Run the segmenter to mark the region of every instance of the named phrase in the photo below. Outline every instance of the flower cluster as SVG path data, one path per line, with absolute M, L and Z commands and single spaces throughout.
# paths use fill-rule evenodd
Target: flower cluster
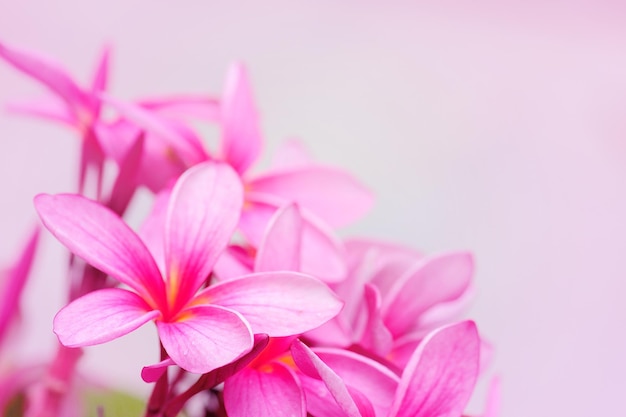
M 81 151 L 76 194 L 36 195 L 34 204 L 44 226 L 71 252 L 66 305 L 54 316 L 53 329 L 61 345 L 53 362 L 31 369 L 0 370 L 0 410 L 11 415 L 42 416 L 81 415 L 76 405 L 78 364 L 82 348 L 111 341 L 152 321 L 156 327 L 161 354 L 159 363 L 145 363 L 140 376 L 154 387 L 145 404 L 144 416 L 267 416 L 462 417 L 489 350 L 472 321 L 457 321 L 472 292 L 473 258 L 467 251 L 427 255 L 403 246 L 370 239 L 342 239 L 336 230 L 361 218 L 374 203 L 370 192 L 346 171 L 315 162 L 297 142 L 286 142 L 265 171 L 254 169 L 264 145 L 247 72 L 241 63 L 230 67 L 222 95 L 182 95 L 129 102 L 108 95 L 109 49 L 103 51 L 91 82 L 86 87 L 75 81 L 61 66 L 30 53 L 0 43 L 0 58 L 51 91 L 46 99 L 10 106 L 13 111 L 66 124 L 78 135 Z M 3 279 L 0 308 L 0 344 L 6 338 L 37 244 L 37 230 L 14 267 Z M 137 189 L 142 187 L 153 192 L 151 211 L 137 232 L 123 219 Z M 209 149 L 197 129 L 198 123 L 217 125 L 220 133 L 219 149 Z M 495 417 L 497 398 L 491 398 L 483 417 Z

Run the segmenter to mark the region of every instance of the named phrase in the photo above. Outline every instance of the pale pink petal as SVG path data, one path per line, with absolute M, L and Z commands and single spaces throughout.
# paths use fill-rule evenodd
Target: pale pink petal
M 291 371 L 283 365 L 278 363 L 269 363 L 261 370 L 245 368 L 225 381 L 223 394 L 224 398 L 224 405 L 229 417 L 265 416 L 270 417 L 306 417 L 306 407 L 303 394 L 299 383 Z
M 386 357 L 393 345 L 393 337 L 391 333 L 384 324 L 380 309 L 381 299 L 378 290 L 370 284 L 366 284 L 364 290 L 365 304 L 367 307 L 367 321 L 363 333 L 360 337 L 360 345 L 370 351 L 382 357 Z
M 274 171 L 287 169 L 305 166 L 313 164 L 313 160 L 304 146 L 302 142 L 292 139 L 281 143 L 273 156 L 271 164 L 271 170 Z
M 300 341 L 295 341 L 292 345 L 291 349 L 293 358 L 299 369 L 307 376 L 317 379 L 322 380 L 335 401 L 346 417 L 362 417 L 362 414 L 358 406 L 345 383 L 338 374 L 327 365 L 312 351 Z M 309 393 L 307 393 L 307 404 L 309 404 Z M 314 412 L 310 407 L 308 412 Z
M 278 208 L 281 207 L 280 201 L 270 201 L 275 199 L 271 199 L 267 202 L 266 196 L 252 195 L 246 191 L 245 196 L 245 203 L 241 215 L 239 224 L 239 228 L 245 237 L 248 243 L 257 249 L 263 240 L 266 228 Z
M 79 193 L 86 196 L 88 195 L 100 201 L 102 187 L 104 163 L 105 155 L 95 134 L 93 129 L 90 128 L 83 131 L 83 135 L 81 145 L 81 149 L 79 173 L 79 186 L 78 184 Z M 87 185 L 88 183 L 93 185 L 90 189 Z
M 189 372 L 203 374 L 230 363 L 243 355 L 253 347 L 253 336 L 248 325 L 243 317 L 238 313 L 222 307 L 211 305 L 192 307 L 184 310 L 181 317 L 175 322 L 156 321 L 160 339 L 163 346 L 170 357 L 177 365 Z
M 76 118 L 67 110 L 67 106 L 63 103 L 55 100 L 40 98 L 36 100 L 19 102 L 15 101 L 7 104 L 6 109 L 10 112 L 16 113 L 29 116 L 33 116 L 54 121 L 59 122 L 72 127 L 77 127 L 78 125 Z
M 265 333 L 273 337 L 288 336 L 305 332 L 321 325 L 336 315 L 342 307 L 342 303 L 327 286 L 315 278 L 299 273 L 282 271 L 252 274 L 241 278 L 225 281 L 210 287 L 200 293 L 195 302 L 209 302 L 233 309 L 241 313 L 251 325 L 254 333 Z
M 329 284 L 337 284 L 347 278 L 347 267 L 345 249 L 342 243 L 332 229 L 316 218 L 311 214 L 305 213 L 303 216 L 304 222 L 303 226 L 301 250 L 301 271 L 314 276 Z
M 182 303 L 186 303 L 208 277 L 217 259 L 229 242 L 238 223 L 243 202 L 243 188 L 240 178 L 231 167 L 224 163 L 206 162 L 187 170 L 177 182 L 172 192 L 168 208 L 165 233 L 165 256 L 168 273 L 167 277 L 170 289 L 176 288 Z
M 100 344 L 120 337 L 134 330 L 159 316 L 160 312 L 153 310 L 141 297 L 134 293 L 123 289 L 115 288 L 110 288 L 91 292 L 75 300 L 59 311 L 54 319 L 53 326 L 54 331 L 63 345 L 69 347 L 79 347 Z
M 176 364 L 170 358 L 166 358 L 168 359 L 163 360 L 158 363 L 151 365 L 146 366 L 142 368 L 141 375 L 143 381 L 148 383 L 155 382 L 166 372 L 168 367 Z
M 263 241 L 262 241 L 255 259 L 254 272 L 278 271 L 284 270 L 291 271 L 300 271 L 301 244 L 303 229 L 303 220 L 296 205 L 290 204 L 278 210 L 272 218 L 267 228 Z
M 201 96 L 193 95 L 177 95 L 168 97 L 143 99 L 138 102 L 139 105 L 147 109 L 156 111 L 160 114 L 172 117 L 184 119 L 193 117 L 202 120 L 214 122 L 219 120 L 219 103 L 217 99 L 202 95 Z
M 480 342 L 475 324 L 470 321 L 467 321 L 439 329 L 429 334 L 422 342 L 411 358 L 403 373 L 390 414 L 395 417 L 457 417 L 461 415 L 472 393 L 478 372 Z
M 40 82 L 67 102 L 70 107 L 81 106 L 86 105 L 84 95 L 70 75 L 59 65 L 46 58 L 40 57 L 35 54 L 0 43 L 0 56 L 19 70 L 32 77 Z
M 98 61 L 95 70 L 91 85 L 90 105 L 91 110 L 93 115 L 98 115 L 101 107 L 101 103 L 99 96 L 101 93 L 106 91 L 108 85 L 109 79 L 111 47 L 107 44 L 102 50 Z
M 371 207 L 373 203 L 373 198 L 371 193 L 348 173 L 336 168 L 314 165 L 266 173 L 253 179 L 249 183 L 250 192 L 273 195 L 281 199 L 283 204 L 295 202 L 302 208 L 310 211 L 333 227 L 341 227 L 353 222 L 363 216 Z
M 8 328 L 19 313 L 19 307 L 22 293 L 28 278 L 34 258 L 39 239 L 40 230 L 37 227 L 32 233 L 15 264 L 10 267 L 7 271 L 0 276 L 0 345 L 7 333 Z
M 379 363 L 373 360 L 350 351 L 330 348 L 314 348 L 313 351 L 318 357 L 342 379 L 345 384 L 364 395 L 372 405 L 377 416 L 386 416 L 395 394 L 400 378 L 390 370 Z
M 110 210 L 93 201 L 80 196 L 67 194 L 53 195 L 40 194 L 35 199 L 35 206 L 45 226 L 71 251 L 95 267 L 125 283 L 147 299 L 155 303 L 164 300 L 164 283 L 157 267 L 147 248 L 135 233 L 115 214 Z
M 221 153 L 223 159 L 229 163 L 240 174 L 244 173 L 258 157 L 262 146 L 262 139 L 256 110 L 246 69 L 242 64 L 238 63 L 232 66 L 228 73 L 221 105 L 222 145 Z
M 397 337 L 415 328 L 419 323 L 419 316 L 428 309 L 439 303 L 449 302 L 461 297 L 471 283 L 474 267 L 472 255 L 465 252 L 459 252 L 430 257 L 426 258 L 398 279 L 384 300 L 383 309 L 383 315 L 385 323 L 392 333 Z
M 169 145 L 170 152 L 175 153 L 177 157 L 182 159 L 189 166 L 209 158 L 203 146 L 201 141 L 191 130 L 184 128 L 181 124 L 165 118 L 151 111 L 136 104 L 119 100 L 107 95 L 101 97 L 103 101 L 113 107 L 126 119 L 147 132 L 153 134 L 158 137 Z

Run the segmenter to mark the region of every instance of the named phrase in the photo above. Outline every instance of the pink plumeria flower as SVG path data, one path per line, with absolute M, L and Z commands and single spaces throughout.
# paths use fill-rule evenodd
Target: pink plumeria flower
M 352 240 L 347 242 L 349 273 L 346 280 L 332 287 L 345 302 L 345 307 L 338 316 L 325 325 L 306 335 L 318 345 L 346 347 L 355 346 L 357 350 L 388 361 L 402 369 L 419 342 L 433 328 L 449 321 L 457 315 L 471 294 L 471 284 L 474 270 L 472 255 L 466 252 L 451 252 L 427 257 L 406 247 L 368 240 Z
M 59 122 L 76 129 L 82 138 L 81 162 L 79 180 L 79 190 L 83 192 L 88 170 L 93 169 L 96 175 L 97 195 L 99 196 L 102 179 L 104 155 L 94 132 L 94 127 L 100 117 L 101 103 L 98 97 L 106 88 L 108 82 L 109 48 L 104 48 L 89 86 L 83 87 L 60 65 L 48 59 L 29 52 L 0 43 L 0 57 L 22 72 L 28 75 L 42 84 L 54 93 L 56 100 L 40 100 L 36 102 L 13 105 L 12 109 L 19 112 Z
M 245 185 L 245 202 L 240 227 L 254 247 L 258 247 L 268 221 L 278 208 L 293 202 L 297 203 L 306 216 L 316 217 L 333 228 L 345 226 L 359 218 L 369 210 L 373 202 L 372 194 L 348 173 L 340 169 L 314 163 L 307 157 L 294 158 L 290 163 L 277 163 L 274 168 L 260 175 L 251 173 L 250 169 L 259 158 L 263 143 L 258 117 L 245 67 L 236 63 L 229 71 L 224 91 L 220 100 L 217 121 L 221 129 L 220 149 L 211 158 L 227 162 L 240 174 Z M 164 160 L 174 158 L 183 164 L 177 168 L 181 173 L 191 162 L 189 144 L 200 142 L 197 137 L 190 138 L 189 132 L 184 136 L 171 127 L 172 120 L 137 104 L 123 102 L 107 96 L 106 101 L 118 110 L 121 116 L 161 141 L 167 141 L 168 147 L 161 147 L 162 151 L 149 157 Z M 167 178 L 160 176 L 161 187 L 167 186 Z M 155 185 L 159 181 L 145 179 Z M 171 175 L 176 175 L 176 169 L 171 169 Z M 201 153 L 195 153 L 196 157 L 201 157 Z
M 255 274 L 235 279 L 198 291 L 206 281 L 218 256 L 228 243 L 237 223 L 243 199 L 243 190 L 238 176 L 228 165 L 207 162 L 188 170 L 176 183 L 168 206 L 165 226 L 164 271 L 160 271 L 153 257 L 140 238 L 117 216 L 106 208 L 90 200 L 74 195 L 40 195 L 35 199 L 36 207 L 46 227 L 71 251 L 99 269 L 117 279 L 129 288 L 111 288 L 92 292 L 74 301 L 59 311 L 54 321 L 54 330 L 62 344 L 71 347 L 87 346 L 106 342 L 130 332 L 149 321 L 155 321 L 161 342 L 169 356 L 180 367 L 190 372 L 205 373 L 231 362 L 251 349 L 254 333 L 265 333 L 272 336 L 286 336 L 317 327 L 337 314 L 342 305 L 327 287 L 316 279 L 304 274 L 288 272 Z
M 478 374 L 480 341 L 474 322 L 468 321 L 437 329 L 429 334 L 414 352 L 400 377 L 375 361 L 352 352 L 329 348 L 310 349 L 300 342 L 295 342 L 292 347 L 293 358 L 301 371 L 306 375 L 301 377 L 302 386 L 305 390 L 308 412 L 317 417 L 343 416 L 356 417 L 461 417 L 473 391 Z

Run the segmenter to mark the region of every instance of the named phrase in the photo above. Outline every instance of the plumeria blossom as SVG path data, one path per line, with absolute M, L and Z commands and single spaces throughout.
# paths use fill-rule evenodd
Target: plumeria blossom
M 334 228 L 345 226 L 363 216 L 374 202 L 371 193 L 348 173 L 340 169 L 315 163 L 308 158 L 297 158 L 300 163 L 280 164 L 262 174 L 253 174 L 250 169 L 259 157 L 262 146 L 262 137 L 247 72 L 242 64 L 236 64 L 230 69 L 223 94 L 219 102 L 217 122 L 221 130 L 220 150 L 205 157 L 228 163 L 238 172 L 244 182 L 245 200 L 240 227 L 252 245 L 258 247 L 268 222 L 277 209 L 292 202 L 297 203 L 307 218 L 314 217 Z M 177 168 L 181 173 L 191 162 L 190 146 L 195 149 L 194 158 L 202 158 L 201 151 L 197 149 L 197 143 L 201 142 L 190 129 L 178 130 L 171 125 L 180 126 L 178 122 L 140 105 L 121 101 L 107 96 L 105 101 L 112 105 L 122 117 L 161 141 L 166 141 L 168 145 L 153 148 L 157 153 L 145 154 L 147 159 L 165 159 L 165 165 L 171 164 L 167 160 L 176 160 L 182 164 Z M 167 178 L 161 177 L 161 187 L 167 186 Z M 171 169 L 171 175 L 176 175 L 176 169 Z M 145 145 L 148 152 L 151 145 Z M 163 174 L 159 172 L 151 175 Z
M 54 321 L 54 330 L 62 344 L 70 347 L 85 346 L 106 342 L 121 336 L 150 321 L 155 321 L 161 342 L 170 357 L 177 365 L 190 372 L 204 373 L 233 361 L 251 349 L 254 333 L 265 333 L 275 337 L 297 334 L 320 325 L 337 314 L 342 305 L 325 286 L 315 278 L 299 273 L 281 272 L 250 275 L 208 287 L 198 292 L 207 279 L 217 258 L 228 242 L 236 225 L 241 208 L 243 191 L 238 176 L 226 164 L 204 163 L 189 170 L 177 181 L 170 200 L 165 228 L 165 270 L 162 274 L 149 251 L 138 236 L 111 211 L 90 200 L 74 195 L 41 195 L 36 198 L 36 207 L 46 227 L 75 254 L 118 280 L 130 288 L 111 288 L 92 292 L 72 302 L 58 313 Z
M 350 240 L 347 244 L 349 270 L 348 279 L 332 287 L 346 304 L 341 313 L 328 324 L 306 335 L 317 344 L 344 347 L 357 346 L 359 351 L 366 352 L 395 364 L 402 368 L 422 338 L 436 326 L 451 320 L 465 304 L 470 293 L 473 271 L 473 258 L 468 252 L 453 252 L 430 256 L 426 256 L 404 247 L 380 242 L 365 240 Z
M 414 352 L 399 378 L 394 373 L 368 358 L 346 351 L 331 348 L 311 350 L 299 341 L 292 346 L 293 358 L 301 371 L 310 379 L 302 378 L 310 413 L 318 417 L 333 416 L 418 417 L 461 417 L 473 390 L 478 373 L 480 340 L 474 322 L 467 321 L 437 329 L 428 334 Z
M 36 54 L 0 43 L 0 57 L 50 90 L 54 95 L 54 99 L 40 99 L 35 102 L 13 105 L 12 109 L 19 112 L 59 122 L 76 129 L 82 140 L 82 146 L 79 181 L 79 190 L 83 193 L 88 171 L 93 168 L 98 189 L 97 192 L 98 197 L 102 181 L 102 173 L 104 161 L 104 155 L 94 132 L 94 127 L 100 117 L 101 103 L 97 96 L 106 89 L 108 81 L 109 48 L 104 48 L 89 86 L 83 87 L 60 65 L 47 58 L 41 57 Z

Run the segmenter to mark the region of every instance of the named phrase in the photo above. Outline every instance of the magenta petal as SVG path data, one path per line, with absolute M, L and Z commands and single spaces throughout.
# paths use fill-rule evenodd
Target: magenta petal
M 40 231 L 38 227 L 31 235 L 18 260 L 8 271 L 4 272 L 0 275 L 0 312 L 0 345 L 4 338 L 10 325 L 17 316 L 19 312 L 19 306 L 23 290 L 28 278 L 38 244 Z
M 143 151 L 144 137 L 141 133 L 135 140 L 119 165 L 119 169 L 109 199 L 108 207 L 120 216 L 125 212 L 137 188 L 137 176 Z
M 299 383 L 291 370 L 278 363 L 271 363 L 264 366 L 263 371 L 252 368 L 246 368 L 226 380 L 224 387 L 224 404 L 229 417 L 271 416 L 282 417 L 286 416 L 301 417 L 306 417 L 306 407 L 303 394 Z
M 199 306 L 184 310 L 181 317 L 175 322 L 169 322 L 157 321 L 158 332 L 163 346 L 173 361 L 182 368 L 190 372 L 203 374 L 234 361 L 250 350 L 253 345 L 253 336 L 248 325 L 243 317 L 238 313 L 219 306 L 208 305 L 206 306 Z
M 467 321 L 439 329 L 429 334 L 422 342 L 409 361 L 403 373 L 390 414 L 395 417 L 430 417 L 434 415 L 441 417 L 457 417 L 461 415 L 472 393 L 478 372 L 480 342 L 475 324 L 470 321 Z
M 93 201 L 80 196 L 67 194 L 53 195 L 40 194 L 35 199 L 35 206 L 44 224 L 55 236 L 62 243 L 75 254 L 84 259 L 90 264 L 135 289 L 138 293 L 154 302 L 161 301 L 164 297 L 164 284 L 158 269 L 148 250 L 136 234 L 116 215 L 110 210 Z
M 302 333 L 317 327 L 334 317 L 341 310 L 342 304 L 327 286 L 318 280 L 307 275 L 283 271 L 252 274 L 247 276 L 222 282 L 208 288 L 200 293 L 197 298 L 199 303 L 205 300 L 240 312 L 250 324 L 254 333 L 265 333 L 273 337 L 289 336 Z
M 115 288 L 110 288 L 89 293 L 75 300 L 58 312 L 54 319 L 53 328 L 61 343 L 68 347 L 78 347 L 99 344 L 118 338 L 134 330 L 144 324 L 158 317 L 160 313 L 152 309 L 141 297 L 134 293 L 123 289 Z
M 383 308 L 383 315 L 386 325 L 396 337 L 400 336 L 418 325 L 419 316 L 428 309 L 438 304 L 453 301 L 461 297 L 470 285 L 473 274 L 474 267 L 472 255 L 465 252 L 459 252 L 429 257 L 416 264 L 415 268 L 406 272 L 402 277 L 398 279 L 387 295 Z
M 39 81 L 66 101 L 70 107 L 81 106 L 85 106 L 85 101 L 83 93 L 73 80 L 71 76 L 60 66 L 47 59 L 26 51 L 13 48 L 0 43 L 0 56 L 19 70 Z
M 144 381 L 148 383 L 155 382 L 166 372 L 168 367 L 176 364 L 169 358 L 166 359 L 155 364 L 143 367 L 141 372 L 141 376 Z
M 258 117 L 254 103 L 251 88 L 245 67 L 241 64 L 235 64 L 229 69 L 221 106 L 222 140 L 222 156 L 239 174 L 244 173 L 257 158 L 261 150 L 262 140 L 258 121 Z
M 303 228 L 303 220 L 296 205 L 290 204 L 278 210 L 272 218 L 268 226 L 263 240 L 259 248 L 255 261 L 254 272 L 278 271 L 284 270 L 289 271 L 300 271 L 300 262 L 301 244 Z
M 344 226 L 360 218 L 369 210 L 373 203 L 373 198 L 370 192 L 345 171 L 334 168 L 316 165 L 272 172 L 257 177 L 250 181 L 249 185 L 251 192 L 274 195 L 282 199 L 284 204 L 295 201 L 302 208 L 310 211 L 333 227 L 339 227 Z
M 291 350 L 294 361 L 300 370 L 307 376 L 323 381 L 337 404 L 341 409 L 345 416 L 352 417 L 363 417 L 357 405 L 344 381 L 310 349 L 300 341 L 296 340 L 292 345 Z
M 243 188 L 239 177 L 228 164 L 209 162 L 205 162 L 186 171 L 177 182 L 172 192 L 168 208 L 165 233 L 165 254 L 169 285 L 176 287 L 182 302 L 186 302 L 198 289 L 207 278 L 219 256 L 229 242 L 238 223 L 243 202 Z

